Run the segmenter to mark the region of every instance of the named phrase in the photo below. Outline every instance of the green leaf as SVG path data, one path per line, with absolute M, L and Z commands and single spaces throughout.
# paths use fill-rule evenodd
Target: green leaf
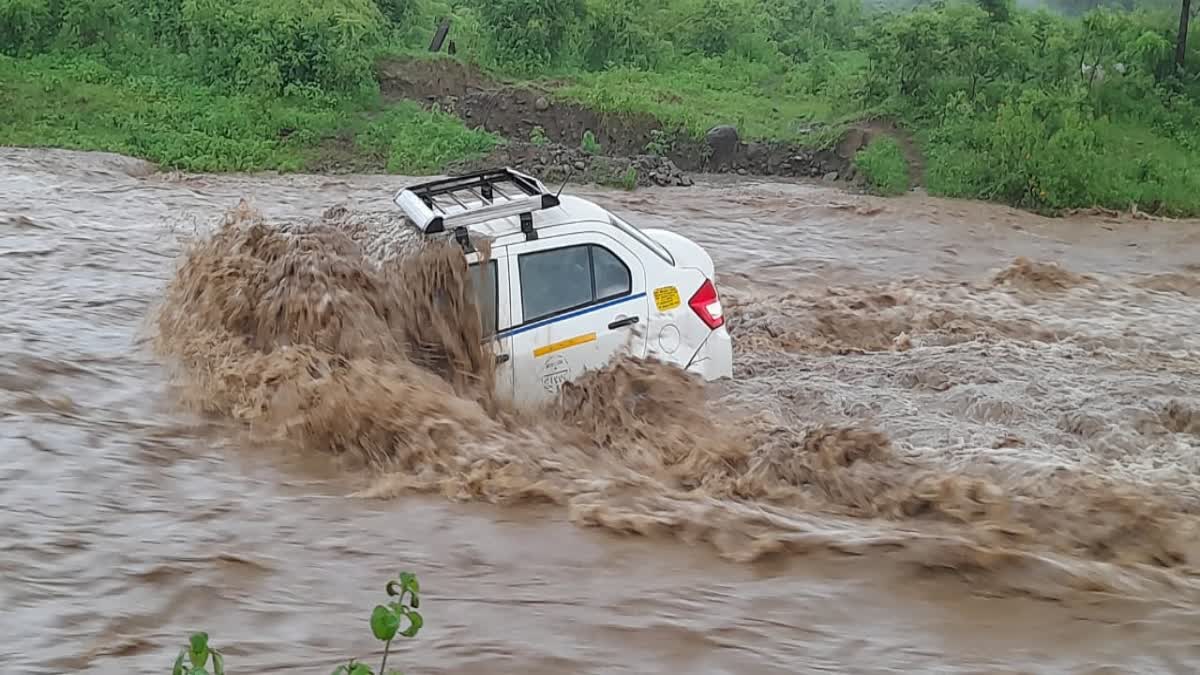
M 407 611 L 407 616 L 410 621 L 410 626 L 400 633 L 406 637 L 414 637 L 423 626 L 423 616 L 418 612 L 413 610 Z
M 353 659 L 347 663 L 338 667 L 331 675 L 374 675 L 370 667 Z
M 222 655 L 216 650 L 212 650 L 213 668 L 213 675 L 225 675 L 223 655 Z
M 172 671 L 172 675 L 185 675 L 185 671 L 184 660 L 188 652 L 186 648 L 181 648 L 180 652 L 174 664 Z
M 192 668 L 190 672 L 191 675 L 209 675 L 206 669 L 201 666 L 197 666 Z
M 189 656 L 192 664 L 197 667 L 202 667 L 206 665 L 209 656 L 208 639 L 208 634 L 204 632 L 199 632 L 192 635 L 190 639 Z
M 360 663 L 352 658 L 349 662 L 338 666 L 331 675 L 374 675 L 370 666 L 365 663 Z
M 399 617 L 390 609 L 382 605 L 377 605 L 373 611 L 370 621 L 372 631 L 374 635 L 378 640 L 386 642 L 394 638 L 399 628 L 400 622 Z
M 408 572 L 402 572 L 400 575 L 400 580 L 402 587 L 415 594 L 420 592 L 420 586 L 415 574 Z

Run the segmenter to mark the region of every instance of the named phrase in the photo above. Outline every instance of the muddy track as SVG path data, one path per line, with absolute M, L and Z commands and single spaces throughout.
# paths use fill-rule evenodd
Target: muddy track
M 921 175 L 919 155 L 908 137 L 894 125 L 880 120 L 852 128 L 833 148 L 817 149 L 786 142 L 739 142 L 727 152 L 715 152 L 706 139 L 696 139 L 645 114 L 604 114 L 574 102 L 557 99 L 551 88 L 497 81 L 468 65 L 449 59 L 384 60 L 376 67 L 381 89 L 387 101 L 411 100 L 456 114 L 471 128 L 481 128 L 509 139 L 509 144 L 478 164 L 507 163 L 553 179 L 575 167 L 600 183 L 619 184 L 630 165 L 637 169 L 641 184 L 674 185 L 687 184 L 681 173 L 736 173 L 744 175 L 818 179 L 845 184 L 856 184 L 859 178 L 851 161 L 855 153 L 882 133 L 899 138 L 917 178 Z M 601 147 L 601 157 L 591 157 L 579 149 L 582 136 L 591 130 Z M 663 157 L 647 155 L 647 146 L 657 139 L 669 139 L 671 147 Z M 536 133 L 546 140 L 544 144 L 531 143 Z

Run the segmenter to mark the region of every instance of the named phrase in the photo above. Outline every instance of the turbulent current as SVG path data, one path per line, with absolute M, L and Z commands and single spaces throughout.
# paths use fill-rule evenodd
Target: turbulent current
M 493 356 L 484 348 L 462 257 L 452 245 L 415 242 L 389 203 L 401 177 L 216 176 L 164 173 L 136 160 L 94 153 L 0 150 L 0 624 L 3 673 L 165 672 L 189 631 L 208 630 L 232 672 L 328 673 L 341 660 L 377 655 L 365 620 L 389 576 L 408 568 L 422 578 L 426 629 L 394 657 L 409 673 L 1196 672 L 1200 665 L 1200 223 L 1093 216 L 1049 220 L 999 207 L 914 196 L 883 201 L 800 184 L 714 180 L 690 188 L 619 192 L 579 189 L 634 223 L 680 231 L 713 255 L 735 345 L 735 381 L 706 386 L 662 364 L 622 358 L 570 385 L 540 411 L 517 411 L 492 395 Z

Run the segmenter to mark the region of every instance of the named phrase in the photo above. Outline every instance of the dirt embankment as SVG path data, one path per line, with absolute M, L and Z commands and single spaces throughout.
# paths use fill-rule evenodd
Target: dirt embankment
M 557 100 L 547 88 L 496 82 L 468 65 L 452 60 L 387 60 L 377 66 L 383 96 L 392 100 L 414 100 L 428 107 L 437 106 L 462 118 L 469 126 L 488 130 L 509 139 L 509 143 L 482 161 L 449 168 L 463 170 L 500 162 L 555 180 L 573 172 L 584 180 L 615 184 L 631 182 L 641 185 L 690 185 L 685 172 L 730 173 L 749 175 L 819 178 L 829 181 L 855 182 L 859 179 L 851 161 L 855 153 L 879 133 L 888 133 L 877 124 L 851 130 L 834 148 L 817 150 L 783 142 L 744 142 L 733 127 L 716 127 L 705 138 L 697 139 L 665 126 L 652 116 L 637 114 L 603 114 L 573 102 Z M 591 131 L 601 150 L 593 154 L 584 151 L 580 143 L 586 131 Z M 649 146 L 659 146 L 654 154 L 647 151 Z

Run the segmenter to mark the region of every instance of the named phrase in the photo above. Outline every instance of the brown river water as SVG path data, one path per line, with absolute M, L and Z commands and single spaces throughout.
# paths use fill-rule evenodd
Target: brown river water
M 634 223 L 677 230 L 709 248 L 735 340 L 736 382 L 703 388 L 656 364 L 623 360 L 569 388 L 563 398 L 535 414 L 515 413 L 487 395 L 487 353 L 475 348 L 455 262 L 436 247 L 407 249 L 389 199 L 405 177 L 187 176 L 105 154 L 0 149 L 0 631 L 0 673 L 165 673 L 191 630 L 208 630 L 232 672 L 326 673 L 349 657 L 378 658 L 366 620 L 387 579 L 406 568 L 421 578 L 426 627 L 390 661 L 411 673 L 1196 673 L 1200 664 L 1200 223 L 1089 217 L 1049 220 L 1001 207 L 912 195 L 887 201 L 810 185 L 712 179 L 692 188 L 619 192 L 579 188 Z M 424 300 L 436 286 L 450 293 L 440 312 Z

